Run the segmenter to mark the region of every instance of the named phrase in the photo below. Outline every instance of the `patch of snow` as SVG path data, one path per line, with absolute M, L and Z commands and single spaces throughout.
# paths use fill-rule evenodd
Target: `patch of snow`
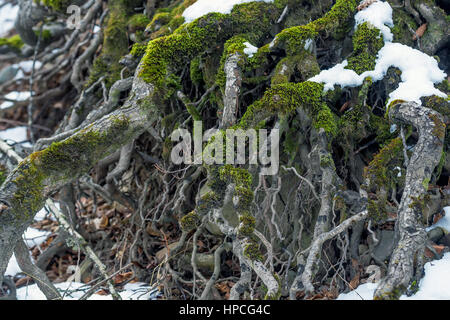
M 33 65 L 33 61 L 32 60 L 28 60 L 26 61 L 22 61 L 17 64 L 17 66 L 24 70 L 24 72 L 29 73 L 31 73 Z M 41 62 L 36 60 L 35 63 L 35 70 L 39 69 L 42 65 L 42 63 Z
M 129 283 L 124 286 L 124 290 L 119 293 L 123 300 L 155 300 L 160 295 L 158 289 L 153 289 L 148 285 L 144 283 Z M 54 285 L 62 295 L 64 300 L 79 300 L 91 287 L 85 284 L 76 282 L 62 282 Z M 46 300 L 44 295 L 37 286 L 36 284 L 33 284 L 17 289 L 17 300 Z M 93 293 L 88 300 L 112 300 L 112 295 L 101 295 Z
M 47 231 L 43 231 L 30 227 L 24 232 L 23 238 L 27 246 L 30 248 L 36 245 L 39 245 L 43 243 L 51 233 Z M 17 262 L 15 255 L 13 254 L 8 263 L 5 275 L 14 276 L 19 273 L 22 272 Z M 31 258 L 31 251 L 30 256 Z
M 21 270 L 16 259 L 15 255 L 13 254 L 10 260 L 9 260 L 5 274 L 7 276 L 14 276 L 19 273 L 21 272 Z
M 244 49 L 244 53 L 249 57 L 251 58 L 258 50 L 259 49 L 248 42 L 246 42 L 243 44 L 247 47 Z
M 45 206 L 35 215 L 34 220 L 37 221 L 41 221 L 45 219 L 49 219 L 55 221 L 56 221 L 56 219 L 53 214 L 49 213 Z M 57 202 L 55 202 L 55 206 L 59 209 L 60 209 L 60 204 Z
M 401 81 L 397 89 L 390 93 L 387 105 L 391 102 L 398 99 L 409 101 L 413 101 L 420 104 L 420 97 L 435 95 L 446 99 L 447 95 L 434 87 L 434 83 L 439 83 L 446 79 L 447 74 L 438 67 L 438 63 L 435 59 L 420 51 L 399 43 L 392 43 L 385 37 L 385 44 L 378 53 L 374 70 L 370 70 L 358 75 L 355 71 L 344 68 L 348 65 L 347 59 L 327 70 L 323 70 L 317 75 L 309 79 L 309 81 L 324 83 L 324 91 L 332 90 L 336 84 L 342 87 L 351 87 L 360 86 L 366 77 L 371 77 L 373 81 L 379 81 L 385 76 L 389 67 L 396 67 L 402 72 L 401 77 Z M 388 10 L 386 6 L 391 6 L 386 2 L 375 2 L 366 9 L 362 10 L 357 15 L 364 11 L 371 13 L 370 9 L 374 6 L 382 9 L 376 9 L 371 15 L 360 17 L 359 20 L 363 22 L 363 18 L 374 24 L 389 23 L 392 19 L 392 9 Z M 382 14 L 386 15 L 383 19 Z
M 4 96 L 6 97 L 5 98 L 18 101 L 23 101 L 28 99 L 29 97 L 30 99 L 30 93 L 29 91 L 25 92 L 13 91 Z M 10 101 L 6 101 L 1 104 L 0 105 L 0 109 L 7 109 L 13 106 L 14 104 L 14 102 Z
M 19 71 L 14 78 L 14 79 L 18 80 L 23 78 L 26 75 L 23 73 L 31 73 L 32 71 L 33 61 L 29 60 L 25 61 L 22 61 L 17 64 L 12 65 L 14 66 L 17 66 L 19 69 Z M 42 65 L 43 64 L 39 61 L 35 61 L 35 70 L 39 70 Z
M 410 297 L 404 296 L 399 297 L 402 300 L 450 300 L 450 253 L 445 253 L 443 257 L 439 260 L 436 260 L 426 263 L 424 267 L 425 275 L 419 282 L 419 289 L 416 294 Z
M 308 51 L 312 51 L 313 45 L 313 39 L 308 39 L 305 41 L 304 48 L 304 49 Z
M 427 232 L 437 227 L 441 227 L 442 228 L 448 232 L 450 232 L 450 206 L 448 206 L 443 208 L 445 214 L 438 222 L 427 228 L 426 229 Z
M 14 27 L 14 23 L 19 9 L 18 5 L 15 6 L 11 5 L 13 4 L 7 3 L 0 8 L 0 36 L 3 36 Z M 3 4 L 3 1 L 1 1 L 0 4 Z
M 390 133 L 394 133 L 397 129 L 397 125 L 396 124 L 392 124 L 390 127 Z
M 19 143 L 27 140 L 27 127 L 23 126 L 19 126 L 21 127 L 16 127 L 12 128 L 2 131 L 0 131 L 0 138 L 7 141 L 12 141 L 16 143 Z
M 450 300 L 450 252 L 444 254 L 442 259 L 433 261 L 426 263 L 424 267 L 425 275 L 419 282 L 419 289 L 415 294 L 409 297 L 402 295 L 399 300 Z M 367 283 L 359 286 L 354 290 L 348 293 L 338 295 L 337 300 L 361 300 L 361 296 L 365 300 L 372 300 L 375 291 L 379 283 Z
M 379 1 L 374 3 L 366 8 L 358 12 L 355 16 L 355 30 L 357 26 L 365 22 L 368 22 L 381 31 L 382 34 L 385 41 L 389 41 L 389 42 L 393 40 L 393 35 L 389 27 L 393 27 L 394 25 L 392 17 L 392 9 L 388 2 L 383 2 Z
M 225 14 L 229 14 L 235 5 L 250 2 L 259 1 L 263 1 L 269 3 L 274 1 L 272 0 L 219 0 L 198 0 L 193 4 L 185 9 L 182 15 L 187 23 L 191 22 L 200 17 L 212 12 L 216 12 Z
M 28 247 L 30 248 L 34 246 L 37 246 L 43 243 L 51 233 L 51 232 L 39 230 L 31 227 L 28 227 L 23 236 L 24 239 Z
M 336 300 L 373 300 L 373 295 L 377 287 L 378 283 L 364 283 L 366 284 L 359 285 L 356 289 L 351 291 L 347 293 L 340 294 Z

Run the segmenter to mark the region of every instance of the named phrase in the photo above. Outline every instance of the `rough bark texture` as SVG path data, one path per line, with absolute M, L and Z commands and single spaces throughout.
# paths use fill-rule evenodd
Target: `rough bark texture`
M 389 265 L 387 275 L 379 285 L 375 294 L 375 299 L 384 299 L 397 298 L 409 285 L 415 271 L 415 260 L 422 254 L 426 241 L 426 232 L 422 223 L 422 217 L 426 194 L 431 175 L 438 163 L 442 153 L 445 125 L 440 114 L 428 108 L 412 103 L 404 103 L 393 106 L 389 111 L 389 116 L 400 122 L 412 125 L 418 129 L 419 138 L 407 168 L 405 185 L 398 211 L 398 222 L 399 241 L 393 252 Z
M 15 30 L 19 37 L 0 38 L 1 63 L 33 58 L 43 64 L 17 82 L 12 65 L 0 70 L 1 93 L 20 90 L 34 93 L 29 101 L 16 101 L 2 113 L 1 126 L 27 123 L 30 136 L 38 138 L 32 149 L 0 141 L 0 284 L 13 250 L 25 253 L 21 237 L 45 202 L 53 208 L 53 197 L 61 203 L 61 230 L 48 248 L 38 256 L 38 266 L 46 270 L 56 254 L 69 253 L 68 239 L 77 239 L 97 269 L 92 271 L 117 299 L 121 297 L 110 277 L 123 271 L 160 289 L 166 299 L 298 299 L 333 298 L 369 279 L 361 270 L 386 270 L 384 259 L 390 259 L 387 274 L 374 294 L 376 299 L 395 299 L 420 278 L 428 236 L 423 228 L 436 220 L 443 205 L 450 203 L 447 182 L 450 175 L 448 127 L 450 116 L 448 100 L 437 96 L 422 97 L 421 104 L 399 100 L 386 106 L 388 95 L 401 84 L 401 71 L 391 67 L 379 82 L 367 77 L 360 86 L 324 89 L 324 85 L 308 79 L 346 59 L 349 68 L 360 74 L 373 68 L 383 42 L 378 29 L 365 23 L 355 28 L 354 15 L 377 1 L 325 0 L 317 2 L 284 0 L 250 2 L 235 6 L 229 14 L 210 13 L 186 24 L 182 14 L 194 1 L 145 1 L 141 0 L 43 1 L 21 0 Z M 387 1 L 393 8 L 394 40 L 436 57 L 442 70 L 450 71 L 448 17 L 438 1 Z M 239 164 L 205 162 L 209 159 L 235 158 L 238 149 L 250 150 L 250 138 L 236 147 L 226 138 L 229 127 L 241 133 L 250 128 L 257 134 L 253 142 L 269 157 L 280 153 L 275 174 L 267 175 L 269 163 L 259 153 Z M 171 160 L 172 151 L 183 142 L 170 139 L 175 129 L 196 134 L 201 120 L 203 133 L 214 128 L 214 138 L 191 142 L 205 161 L 176 164 Z M 80 25 L 75 31 L 64 28 L 68 3 L 82 5 Z M 20 264 L 46 283 L 45 271 L 31 268 L 28 260 Z M 448 80 L 434 84 L 442 93 L 449 94 Z M 383 243 L 383 233 L 392 236 L 395 245 Z M 259 49 L 251 55 L 246 54 L 247 42 Z M 59 298 L 55 292 L 46 290 L 47 298 Z M 8 278 L 4 282 L 15 291 Z M 385 249 L 380 259 L 380 245 Z M 50 21 L 60 22 L 56 28 Z

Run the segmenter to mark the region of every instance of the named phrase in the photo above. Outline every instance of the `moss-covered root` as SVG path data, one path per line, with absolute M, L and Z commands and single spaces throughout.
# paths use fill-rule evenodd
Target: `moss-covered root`
M 15 35 L 9 38 L 0 38 L 0 48 L 2 47 L 6 47 L 14 51 L 20 51 L 24 44 L 22 40 L 19 35 Z M 3 51 L 1 48 L 0 51 Z
M 378 52 L 384 45 L 383 37 L 381 35 L 380 30 L 374 27 L 370 23 L 366 22 L 360 25 L 359 25 L 353 37 L 353 51 L 351 55 L 348 59 L 348 64 L 345 68 L 353 70 L 358 74 L 362 73 L 369 70 L 374 70 L 376 58 Z
M 236 254 L 240 261 L 246 262 L 244 264 L 250 266 L 261 279 L 267 288 L 267 292 L 264 299 L 269 300 L 278 300 L 281 295 L 281 286 L 279 278 L 274 274 L 269 271 L 264 265 L 263 261 L 258 258 L 259 254 L 259 249 L 257 245 L 252 241 L 245 239 L 237 239 L 233 241 L 233 253 Z
M 410 284 L 418 260 L 417 255 L 422 254 L 427 238 L 425 230 L 422 224 L 423 203 L 432 173 L 438 164 L 443 148 L 445 125 L 440 114 L 435 111 L 412 102 L 393 105 L 389 110 L 390 118 L 412 125 L 418 130 L 419 138 L 409 162 L 407 169 L 404 191 L 398 210 L 398 226 L 400 239 L 391 257 L 386 277 L 381 281 L 375 293 L 374 299 L 397 299 Z
M 300 79 L 296 79 L 292 82 L 302 82 L 316 75 L 320 72 L 320 69 L 314 54 L 313 54 L 307 50 L 304 50 L 299 53 L 293 56 L 289 56 L 281 60 L 277 65 L 275 69 L 275 72 L 271 80 L 271 85 L 273 86 L 284 83 L 291 82 L 291 79 L 294 73 L 300 74 Z
M 109 115 L 102 118 L 63 141 L 54 143 L 49 147 L 41 151 L 34 152 L 20 163 L 17 168 L 10 173 L 0 189 L 0 249 L 0 275 L 3 275 L 15 244 L 25 230 L 31 223 L 36 212 L 43 207 L 44 201 L 49 194 L 62 185 L 88 172 L 94 164 L 127 143 L 140 134 L 148 127 L 155 124 L 158 114 L 153 104 L 149 102 L 144 104 L 138 103 L 144 99 L 152 99 L 153 87 L 137 79 L 133 87 L 134 93 L 124 106 Z
M 324 16 L 305 25 L 301 26 L 297 26 L 285 29 L 276 36 L 272 48 L 284 47 L 288 55 L 296 55 L 300 51 L 307 46 L 309 41 L 313 41 L 320 32 L 325 31 L 329 33 L 334 37 L 338 39 L 345 35 L 349 24 L 356 10 L 357 5 L 359 4 L 359 0 L 337 0 L 333 7 Z
M 128 46 L 129 44 L 127 32 L 127 8 L 123 1 L 113 0 L 109 5 L 110 11 L 103 38 L 103 45 L 101 53 L 94 62 L 87 85 L 89 86 L 96 82 L 100 77 L 105 76 L 106 78 L 106 84 L 108 88 L 112 86 L 114 82 L 120 79 L 120 73 L 123 67 L 119 62 L 122 57 L 128 53 Z
M 181 26 L 169 35 L 157 38 L 149 42 L 144 56 L 142 62 L 142 68 L 139 74 L 146 82 L 151 83 L 158 88 L 163 88 L 171 71 L 175 71 L 185 67 L 188 61 L 190 61 L 206 50 L 224 43 L 234 35 L 241 34 L 247 34 L 250 41 L 257 44 L 261 38 L 268 35 L 270 31 L 270 27 L 276 20 L 281 12 L 279 8 L 273 4 L 262 2 L 252 2 L 234 6 L 231 14 L 210 13 L 190 23 Z
M 298 84 L 291 83 L 287 83 L 276 85 L 266 91 L 263 97 L 248 107 L 246 112 L 240 120 L 239 126 L 245 129 L 256 126 L 259 122 L 271 116 L 280 114 L 283 115 L 288 114 L 298 109 L 304 110 L 308 116 L 312 119 L 313 125 L 317 130 L 323 128 L 330 138 L 334 137 L 337 133 L 337 118 L 326 104 L 323 95 L 323 85 L 318 83 L 306 81 Z

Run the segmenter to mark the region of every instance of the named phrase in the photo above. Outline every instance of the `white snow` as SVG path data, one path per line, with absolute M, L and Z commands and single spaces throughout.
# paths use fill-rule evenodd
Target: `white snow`
M 244 49 L 244 53 L 250 57 L 251 58 L 258 50 L 259 49 L 248 42 L 246 42 L 243 44 L 247 47 Z
M 17 64 L 16 64 L 19 68 L 23 69 L 23 71 L 27 73 L 31 73 L 33 65 L 33 61 L 32 60 L 28 60 L 26 61 L 22 61 Z M 42 63 L 41 62 L 36 60 L 35 63 L 35 70 L 39 69 L 42 65 Z
M 13 254 L 7 266 L 7 268 L 5 274 L 7 276 L 14 276 L 19 273 L 21 272 L 21 270 L 18 264 L 14 254 Z
M 373 295 L 378 285 L 378 283 L 364 283 L 366 284 L 359 285 L 356 289 L 351 291 L 347 293 L 340 294 L 336 300 L 371 300 L 373 299 Z
M 397 125 L 396 124 L 392 124 L 390 127 L 390 133 L 394 133 L 397 129 Z
M 450 253 L 445 253 L 442 259 L 429 262 L 425 264 L 425 275 L 419 283 L 419 289 L 417 293 L 410 297 L 403 296 L 399 298 L 402 300 L 450 300 Z
M 259 1 L 263 1 L 268 3 L 274 0 L 198 0 L 193 4 L 185 9 L 182 15 L 187 23 L 191 22 L 200 17 L 212 12 L 216 12 L 225 14 L 229 14 L 235 5 L 250 2 Z
M 392 9 L 388 2 L 384 2 L 379 1 L 374 3 L 365 9 L 360 11 L 355 15 L 355 30 L 358 25 L 363 23 L 368 22 L 381 31 L 382 34 L 385 41 L 393 41 L 393 35 L 389 27 L 393 27 L 394 25 L 392 17 Z
M 312 51 L 314 42 L 313 39 L 306 39 L 304 46 L 304 49 L 311 52 Z
M 30 93 L 29 91 L 25 92 L 13 91 L 5 95 L 5 98 L 17 101 L 22 101 L 26 100 L 30 97 Z M 10 101 L 6 101 L 0 104 L 0 109 L 7 109 L 13 106 L 14 104 L 14 102 Z
M 402 295 L 399 300 L 450 300 L 450 253 L 445 253 L 442 259 L 429 262 L 424 265 L 425 275 L 420 281 L 418 291 L 410 297 Z M 354 290 L 348 293 L 339 295 L 337 300 L 372 300 L 375 291 L 379 283 L 367 283 L 359 286 Z
M 37 221 L 41 221 L 45 219 L 49 219 L 55 221 L 56 221 L 56 219 L 53 214 L 49 213 L 47 209 L 44 207 L 35 215 L 34 220 Z M 55 206 L 59 209 L 60 209 L 60 204 L 57 202 L 55 202 Z
M 19 126 L 21 127 L 16 127 L 12 128 L 2 131 L 0 131 L 0 138 L 7 141 L 12 141 L 17 143 L 28 140 L 27 139 L 27 127 L 23 126 Z
M 392 43 L 390 39 L 391 32 L 386 30 L 383 33 L 385 44 L 378 53 L 374 70 L 367 71 L 359 75 L 355 71 L 344 68 L 348 65 L 347 59 L 327 70 L 324 70 L 319 74 L 309 79 L 309 81 L 324 83 L 324 91 L 332 90 L 335 84 L 344 87 L 353 87 L 361 85 L 366 77 L 371 77 L 374 82 L 383 79 L 389 67 L 393 66 L 397 68 L 402 72 L 401 77 L 401 81 L 398 88 L 389 94 L 389 98 L 387 105 L 394 100 L 399 99 L 407 101 L 413 101 L 420 104 L 420 98 L 426 96 L 435 95 L 446 98 L 447 95 L 434 87 L 434 84 L 441 82 L 446 79 L 446 73 L 439 69 L 438 63 L 435 59 L 420 51 L 399 43 Z M 385 24 L 391 25 L 392 19 L 392 9 L 387 2 L 376 2 L 367 8 L 358 12 L 355 18 L 359 15 L 356 24 L 367 21 L 380 28 L 382 24 L 385 28 L 389 29 Z
M 4 1 L 0 1 L 0 37 L 5 35 L 8 31 L 14 27 L 14 22 L 17 15 L 19 9 L 18 5 L 14 6 L 9 3 L 3 5 Z
M 443 254 L 442 260 L 434 260 L 425 264 L 424 268 L 425 274 L 419 283 L 419 290 L 413 296 L 409 297 L 403 295 L 399 298 L 402 300 L 450 300 L 450 252 Z M 367 283 L 359 286 L 354 290 L 348 293 L 339 295 L 337 300 L 361 300 L 361 296 L 365 300 L 373 300 L 373 295 L 379 283 Z M 441 227 L 447 231 L 450 231 L 450 206 L 445 208 L 444 206 L 445 216 L 432 226 L 426 229 L 428 231 L 436 227 Z
M 124 291 L 118 292 L 123 300 L 156 300 L 159 294 L 158 289 L 153 289 L 148 285 L 144 283 L 129 283 L 124 286 Z M 79 300 L 91 287 L 85 284 L 76 282 L 62 282 L 54 285 L 60 292 L 64 300 Z M 44 295 L 37 286 L 36 284 L 33 284 L 17 289 L 17 300 L 46 300 Z M 90 300 L 112 300 L 112 295 L 100 295 L 95 293 L 87 299 Z
M 36 245 L 39 245 L 45 241 L 50 234 L 50 232 L 38 230 L 34 228 L 30 227 L 24 232 L 23 238 L 28 247 L 30 248 Z M 17 274 L 21 272 L 21 270 L 14 255 L 14 253 L 8 263 L 5 275 L 11 276 L 15 276 Z M 30 254 L 31 257 L 31 251 Z
M 31 227 L 29 227 L 25 232 L 23 237 L 28 247 L 30 248 L 36 245 L 37 246 L 43 243 L 51 233 L 51 232 L 46 231 L 42 231 Z
M 17 64 L 12 65 L 15 66 L 19 68 L 19 70 L 14 79 L 18 80 L 21 79 L 25 76 L 24 72 L 27 73 L 31 73 L 32 71 L 33 61 L 27 60 L 29 61 L 22 61 Z M 43 64 L 39 61 L 35 61 L 35 70 L 39 70 L 42 65 Z

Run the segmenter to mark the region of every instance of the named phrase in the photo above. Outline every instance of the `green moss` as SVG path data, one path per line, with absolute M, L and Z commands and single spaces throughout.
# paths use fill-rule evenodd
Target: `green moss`
M 171 35 L 166 37 L 158 38 L 149 42 L 145 55 L 142 61 L 142 69 L 139 75 L 147 82 L 151 83 L 160 88 L 164 87 L 169 67 L 178 68 L 185 64 L 186 60 L 189 61 L 199 54 L 202 50 L 218 40 L 216 37 L 221 33 L 216 31 L 220 23 L 224 21 L 226 16 L 214 13 L 195 21 L 184 28 L 179 29 Z
M 398 300 L 403 293 L 406 289 L 403 285 L 401 285 L 388 292 L 384 293 L 379 296 L 375 296 L 374 299 L 375 300 Z
M 105 81 L 107 88 L 111 87 L 113 83 L 120 79 L 120 73 L 123 67 L 123 66 L 119 64 L 119 60 L 128 53 L 128 46 L 129 46 L 127 30 L 127 8 L 121 0 L 114 0 L 109 6 L 111 10 L 107 21 L 107 25 L 105 29 L 102 51 L 99 57 L 95 60 L 87 85 L 89 86 L 96 82 L 100 77 L 105 76 Z
M 218 205 L 219 203 L 219 199 L 218 195 L 214 192 L 210 191 L 203 195 L 197 203 L 196 209 L 197 209 L 199 215 L 203 215 L 207 213 L 210 209 Z
M 196 85 L 200 85 L 203 81 L 203 73 L 201 67 L 201 58 L 199 57 L 195 57 L 197 58 L 192 59 L 190 63 L 190 77 L 192 82 Z
M 247 212 L 247 213 L 241 215 L 239 218 L 240 223 L 238 231 L 240 235 L 245 236 L 251 236 L 253 233 L 255 228 L 256 220 L 251 214 Z
M 24 44 L 22 40 L 19 35 L 15 35 L 9 38 L 0 38 L 0 46 L 7 46 L 18 51 L 22 48 Z
M 158 38 L 150 41 L 147 47 L 146 54 L 142 61 L 142 69 L 139 75 L 146 81 L 153 84 L 158 88 L 164 88 L 169 70 L 174 71 L 185 67 L 187 61 L 190 61 L 207 49 L 222 43 L 234 34 L 245 34 L 251 32 L 252 38 L 256 38 L 260 37 L 268 32 L 268 26 L 277 19 L 278 10 L 273 10 L 274 6 L 267 3 L 255 2 L 235 6 L 230 14 L 211 13 L 200 18 L 188 24 L 185 24 L 177 29 L 170 35 Z
M 226 77 L 224 69 L 227 58 L 233 54 L 240 53 L 241 60 L 239 62 L 241 69 L 244 67 L 246 56 L 244 53 L 244 49 L 246 48 L 245 42 L 247 41 L 245 37 L 241 35 L 238 35 L 233 37 L 225 42 L 224 48 L 216 78 L 216 84 L 223 88 L 225 87 Z
M 276 40 L 285 43 L 287 55 L 294 55 L 304 48 L 305 41 L 309 39 L 313 39 L 322 31 L 326 31 L 332 34 L 336 38 L 340 38 L 347 28 L 345 25 L 349 23 L 360 1 L 354 0 L 337 0 L 333 7 L 324 16 L 305 25 L 301 26 L 297 26 L 285 29 L 277 35 Z
M 446 79 L 440 83 L 436 85 L 436 88 L 448 94 L 450 93 L 450 85 L 448 80 Z
M 248 187 L 251 185 L 252 181 L 252 177 L 248 171 L 247 169 L 233 167 L 233 166 L 228 164 L 223 166 L 219 169 L 219 176 L 222 181 L 235 183 L 238 186 Z
M 424 103 L 424 105 L 438 112 L 445 117 L 450 118 L 450 113 L 449 102 L 448 98 L 439 97 L 439 96 L 434 95 L 432 96 L 425 97 L 421 99 Z
M 337 123 L 337 118 L 328 107 L 324 104 L 323 104 L 321 108 L 314 117 L 314 121 L 313 123 L 315 128 L 318 129 L 322 128 L 332 137 L 336 136 L 337 132 L 337 128 L 336 121 Z
M 325 154 L 327 155 L 321 155 L 320 158 L 320 166 L 323 167 L 334 167 L 334 162 L 332 156 L 329 154 Z
M 182 217 L 179 222 L 180 224 L 181 229 L 186 232 L 188 232 L 197 228 L 200 224 L 200 220 L 199 216 L 194 212 L 196 211 L 191 211 L 191 212 Z
M 430 178 L 425 178 L 422 182 L 422 184 L 425 190 L 427 191 L 429 186 Z
M 130 18 L 128 22 L 128 26 L 131 32 L 134 32 L 138 30 L 144 30 L 149 23 L 150 21 L 145 14 L 135 14 Z
M 377 53 L 384 46 L 384 42 L 379 29 L 375 28 L 370 23 L 366 22 L 360 25 L 359 25 L 353 37 L 353 51 L 351 55 L 348 59 L 348 65 L 344 68 L 354 70 L 358 75 L 364 72 L 375 68 Z
M 418 26 L 413 17 L 407 13 L 404 9 L 398 8 L 394 8 L 393 13 L 393 19 L 394 25 L 391 29 L 393 34 L 393 38 L 394 42 L 399 42 L 406 45 L 410 46 L 414 46 L 414 42 L 412 39 L 412 35 L 410 30 L 417 30 Z
M 389 116 L 389 112 L 391 108 L 398 104 L 401 104 L 406 102 L 405 100 L 397 99 L 395 100 L 394 100 L 390 103 L 389 104 L 386 109 L 385 117 L 388 118 Z
M 445 139 L 446 127 L 445 123 L 435 114 L 430 114 L 429 117 L 433 122 L 434 123 L 433 134 L 437 137 L 442 141 Z
M 277 65 L 275 69 L 275 74 L 270 81 L 272 86 L 279 84 L 290 82 L 291 75 L 295 73 L 300 75 L 299 81 L 294 82 L 305 81 L 310 78 L 319 73 L 320 73 L 320 69 L 314 55 L 307 50 L 303 50 L 298 54 L 286 57 L 281 60 Z
M 401 166 L 403 159 L 403 144 L 401 138 L 395 138 L 378 153 L 370 163 L 368 167 L 365 170 L 365 175 L 370 181 L 370 185 L 378 188 L 383 186 L 386 190 L 396 182 L 397 174 L 393 169 L 397 166 Z
M 441 155 L 441 157 L 438 165 L 436 169 L 436 179 L 437 181 L 440 177 L 442 173 L 443 168 L 445 164 L 445 161 L 447 154 L 444 150 Z
M 155 39 L 162 36 L 166 36 L 170 34 L 185 22 L 185 20 L 182 14 L 184 10 L 195 2 L 195 0 L 186 0 L 184 1 L 176 1 L 171 4 L 166 8 L 162 8 L 158 9 L 151 22 L 147 25 L 147 30 L 151 33 L 150 38 Z
M 328 135 L 332 138 L 337 132 L 337 119 L 323 100 L 323 85 L 318 83 L 306 81 L 301 83 L 286 83 L 274 86 L 266 91 L 262 99 L 257 101 L 249 107 L 240 122 L 240 126 L 245 129 L 253 126 L 268 117 L 277 113 L 284 114 L 288 114 L 299 108 L 305 110 L 312 120 L 315 128 L 324 128 Z
M 243 252 L 244 256 L 251 260 L 252 261 L 256 260 L 262 262 L 263 260 L 263 256 L 260 251 L 259 246 L 255 241 L 250 241 L 245 247 Z
M 5 167 L 2 165 L 0 165 L 0 187 L 6 179 L 7 175 L 7 171 Z
M 135 43 L 132 48 L 130 52 L 131 55 L 138 58 L 142 57 L 145 53 L 146 48 L 147 44 Z
M 278 283 L 278 288 L 277 292 L 272 295 L 265 294 L 264 300 L 279 300 L 281 296 L 282 292 L 281 293 L 282 284 L 281 286 L 281 281 L 280 277 L 276 274 L 274 274 L 274 277 Z
M 12 181 L 17 187 L 17 191 L 15 193 L 11 203 L 16 222 L 19 224 L 31 220 L 34 213 L 41 209 L 44 201 L 42 194 L 44 186 L 43 183 L 45 176 L 35 165 L 32 160 L 28 159 L 20 164 L 17 169 L 21 174 L 14 178 Z
M 51 8 L 55 11 L 64 12 L 64 14 L 68 7 L 71 3 L 71 0 L 42 0 L 42 3 L 46 6 Z
M 384 197 L 378 197 L 378 199 L 372 199 L 368 200 L 367 208 L 368 210 L 368 217 L 373 221 L 376 223 L 380 223 L 388 218 L 388 216 L 386 208 L 387 199 Z

